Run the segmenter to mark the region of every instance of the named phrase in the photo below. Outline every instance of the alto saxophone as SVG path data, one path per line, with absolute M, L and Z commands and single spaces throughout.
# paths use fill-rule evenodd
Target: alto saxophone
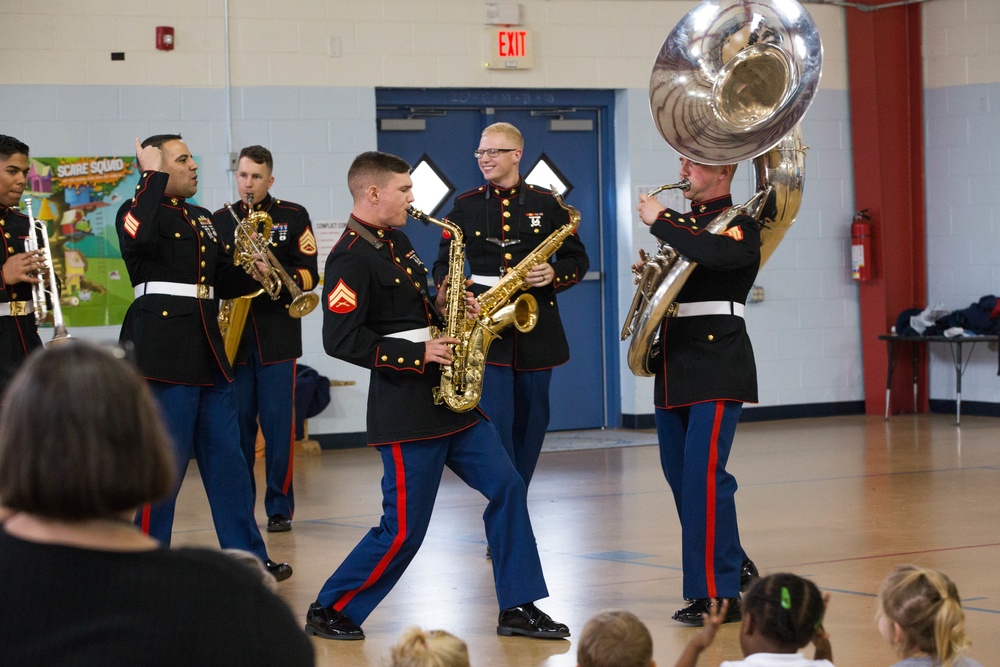
M 449 264 L 444 335 L 459 339 L 453 350 L 453 360 L 451 366 L 442 366 L 442 376 L 438 387 L 434 389 L 435 404 L 444 404 L 454 412 L 466 412 L 474 408 L 481 398 L 486 358 L 489 347 L 502 330 L 512 325 L 522 333 L 530 332 L 538 321 L 538 305 L 532 294 L 521 294 L 511 303 L 507 303 L 519 292 L 528 288 L 526 277 L 533 267 L 547 261 L 579 226 L 580 215 L 577 209 L 564 203 L 562 197 L 554 192 L 557 203 L 569 213 L 569 222 L 557 229 L 492 287 L 478 297 L 480 311 L 477 318 L 469 319 L 466 314 L 465 301 L 465 248 L 461 229 L 451 221 L 434 219 L 411 207 L 409 214 L 416 219 L 438 225 L 449 231 L 452 237 L 449 249 Z

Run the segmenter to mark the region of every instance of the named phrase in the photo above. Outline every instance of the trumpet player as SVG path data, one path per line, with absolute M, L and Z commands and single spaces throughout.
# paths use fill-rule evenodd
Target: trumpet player
M 265 292 L 250 300 L 249 314 L 242 329 L 234 363 L 234 382 L 241 444 L 251 476 L 251 487 L 255 493 L 254 469 L 258 423 L 265 442 L 265 469 L 266 489 L 264 498 L 268 532 L 290 531 L 294 507 L 292 479 L 294 434 L 293 405 L 297 359 L 302 355 L 301 320 L 288 315 L 293 296 L 283 289 L 277 299 L 271 299 Z M 265 213 L 272 221 L 269 238 L 262 238 L 287 273 L 304 292 L 312 291 L 318 283 L 317 245 L 307 210 L 298 204 L 274 198 L 269 191 L 274 182 L 272 154 L 266 147 L 256 145 L 243 148 L 239 154 L 236 181 L 240 201 L 234 209 L 241 218 L 248 219 L 252 212 Z M 213 222 L 227 248 L 234 244 L 235 222 L 229 209 L 224 207 L 213 214 Z
M 290 565 L 270 560 L 255 519 L 250 478 L 240 447 L 232 385 L 233 376 L 217 323 L 217 298 L 237 297 L 255 291 L 260 285 L 232 261 L 219 239 L 209 211 L 188 201 L 198 192 L 198 165 L 181 135 L 167 134 L 136 141 L 136 165 L 141 174 L 134 197 L 124 202 L 117 214 L 116 225 L 121 251 L 136 295 L 123 320 L 119 341 L 134 347 L 137 366 L 160 406 L 175 447 L 179 471 L 177 487 L 167 499 L 138 511 L 135 522 L 147 533 L 166 544 L 170 543 L 176 495 L 192 454 L 196 457 L 221 547 L 242 549 L 255 554 L 279 582 L 292 574 Z
M 0 135 L 0 225 L 3 229 L 2 289 L 0 293 L 0 403 L 2 403 L 2 392 L 29 353 L 42 345 L 38 332 L 33 302 L 33 291 L 41 282 L 41 273 L 45 266 L 42 250 L 25 252 L 25 241 L 30 235 L 29 218 L 19 211 L 19 201 L 26 187 L 29 168 L 29 146 L 12 136 Z M 39 236 L 35 248 L 43 248 L 43 240 Z
M 704 232 L 706 225 L 733 205 L 730 189 L 737 165 L 709 166 L 681 157 L 680 176 L 691 183 L 683 196 L 691 202 L 691 212 L 681 213 L 664 207 L 653 197 L 641 195 L 638 210 L 642 221 L 653 235 L 698 264 L 678 295 L 676 316 L 663 318 L 655 363 L 655 416 L 662 468 L 672 492 L 682 528 L 683 596 L 689 603 L 672 616 L 675 620 L 692 625 L 702 625 L 703 614 L 710 611 L 714 600 L 730 600 L 724 623 L 741 618 L 740 593 L 758 573 L 741 547 L 735 505 L 736 480 L 726 467 L 743 403 L 758 401 L 754 355 L 743 317 L 744 305 L 760 264 L 760 235 L 758 221 L 747 215 L 738 215 L 719 235 Z

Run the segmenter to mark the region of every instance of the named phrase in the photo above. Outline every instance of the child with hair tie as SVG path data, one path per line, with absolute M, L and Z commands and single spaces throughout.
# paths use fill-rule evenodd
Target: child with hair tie
M 831 645 L 822 623 L 829 596 L 821 594 L 815 584 L 793 574 L 779 573 L 762 578 L 746 593 L 743 600 L 740 633 L 740 643 L 745 659 L 740 661 L 724 661 L 719 667 L 833 667 Z M 711 644 L 726 615 L 727 601 L 712 606 L 711 614 L 705 614 L 703 628 L 690 642 L 676 663 L 676 667 L 695 667 L 700 654 Z M 812 660 L 799 651 L 811 643 L 815 646 L 815 655 Z
M 880 594 L 880 607 L 877 616 L 877 624 L 880 634 L 896 651 L 902 660 L 892 667 L 983 667 L 979 662 L 959 654 L 971 644 L 964 630 L 964 615 L 956 586 L 947 576 L 936 570 L 910 565 L 902 565 L 894 569 L 883 582 Z

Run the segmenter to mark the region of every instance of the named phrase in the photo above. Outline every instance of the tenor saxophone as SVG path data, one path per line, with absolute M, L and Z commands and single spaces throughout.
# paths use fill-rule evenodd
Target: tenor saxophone
M 577 209 L 564 203 L 561 196 L 554 193 L 557 203 L 569 213 L 569 222 L 553 232 L 527 256 L 505 274 L 496 285 L 479 295 L 480 313 L 475 319 L 467 318 L 465 304 L 465 248 L 461 228 L 446 220 L 437 220 L 411 208 L 409 214 L 416 219 L 435 224 L 448 230 L 451 235 L 444 335 L 458 339 L 460 343 L 454 344 L 452 365 L 442 367 L 442 376 L 438 387 L 434 389 L 435 404 L 444 404 L 454 412 L 466 412 L 474 408 L 481 398 L 486 358 L 489 347 L 504 329 L 512 325 L 522 333 L 531 332 L 538 320 L 538 303 L 531 294 L 517 294 L 529 287 L 526 277 L 533 267 L 548 260 L 579 226 L 580 215 Z

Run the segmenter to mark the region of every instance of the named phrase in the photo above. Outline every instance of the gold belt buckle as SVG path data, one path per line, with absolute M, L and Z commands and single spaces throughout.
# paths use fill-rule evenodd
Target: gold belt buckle
M 196 297 L 200 299 L 209 299 L 209 286 L 202 284 L 197 284 L 196 287 Z
M 9 301 L 10 313 L 11 316 L 23 316 L 28 314 L 27 301 L 14 301 L 10 302 Z
M 677 317 L 678 309 L 679 311 L 679 306 L 677 302 L 672 302 L 668 307 L 666 313 L 666 317 L 670 318 Z

